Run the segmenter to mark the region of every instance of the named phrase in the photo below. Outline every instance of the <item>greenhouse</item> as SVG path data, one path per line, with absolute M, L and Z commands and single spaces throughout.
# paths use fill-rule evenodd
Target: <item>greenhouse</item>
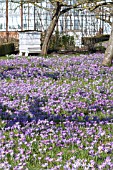
M 0 35 L 1 41 L 5 41 L 4 37 L 6 37 L 6 41 L 8 41 L 11 37 L 19 39 L 18 38 L 18 31 L 29 30 L 42 31 L 42 32 L 46 31 L 50 23 L 52 18 L 52 12 L 45 9 L 49 9 L 53 8 L 53 5 L 48 2 L 48 0 L 43 1 L 38 5 L 41 7 L 37 7 L 35 3 L 25 3 L 25 1 L 15 0 L 0 0 Z M 101 29 L 101 34 L 109 34 L 110 32 L 110 25 L 103 20 L 105 20 L 110 17 L 110 16 L 109 12 L 106 12 L 105 8 L 102 7 L 98 9 L 97 13 L 91 13 L 90 14 L 88 10 L 83 10 L 82 7 L 77 9 L 73 9 L 65 13 L 64 15 L 60 16 L 56 29 L 58 31 L 61 33 L 66 34 L 73 35 L 76 40 L 76 44 L 78 47 L 81 43 L 81 37 L 88 36 L 93 36 L 98 34 Z M 69 4 L 77 2 L 75 1 L 77 0 L 70 1 L 72 0 L 68 1 Z

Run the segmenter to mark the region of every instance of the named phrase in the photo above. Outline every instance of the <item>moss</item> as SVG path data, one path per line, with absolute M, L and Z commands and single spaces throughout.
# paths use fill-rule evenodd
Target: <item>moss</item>
M 96 51 L 105 52 L 106 48 L 103 46 L 99 46 L 95 47 Z
M 0 56 L 3 56 L 4 55 L 13 53 L 15 49 L 14 47 L 14 43 L 8 43 L 0 45 Z
M 71 51 L 75 49 L 75 47 L 74 36 L 67 35 L 61 34 L 57 31 L 56 31 L 54 35 L 53 34 L 50 40 L 48 53 L 49 52 L 50 52 L 57 51 L 55 52 L 62 50 L 71 50 Z M 45 34 L 43 34 L 41 38 L 41 47 L 43 45 Z
M 94 45 L 96 43 L 105 41 L 109 40 L 109 37 L 111 36 L 107 35 L 95 35 L 97 36 L 89 37 L 83 37 L 82 40 L 83 45 L 88 45 L 93 44 Z
M 104 52 L 106 48 L 102 47 L 102 44 L 100 48 L 99 46 L 98 48 L 95 46 L 96 44 L 101 42 L 101 43 L 106 41 L 109 40 L 109 35 L 95 35 L 97 36 L 89 37 L 83 37 L 82 40 L 82 44 L 88 47 L 88 51 L 93 52 L 99 51 Z

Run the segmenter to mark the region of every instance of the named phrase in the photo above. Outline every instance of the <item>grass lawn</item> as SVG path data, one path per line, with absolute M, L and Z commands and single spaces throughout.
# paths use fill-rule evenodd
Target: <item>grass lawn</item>
M 113 66 L 109 68 L 101 65 L 104 54 L 98 53 L 86 55 L 80 54 L 79 56 L 75 55 L 55 55 L 50 57 L 32 56 L 27 57 L 13 56 L 0 58 L 0 170 L 113 170 Z

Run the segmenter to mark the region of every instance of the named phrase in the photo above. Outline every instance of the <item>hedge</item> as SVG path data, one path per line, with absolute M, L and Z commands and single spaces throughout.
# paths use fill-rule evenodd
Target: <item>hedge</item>
M 88 37 L 83 37 L 82 40 L 82 44 L 85 45 L 89 45 L 93 44 L 94 45 L 96 43 L 105 41 L 109 40 L 110 35 L 96 35 L 98 36 Z
M 0 56 L 2 56 L 8 54 L 14 53 L 15 50 L 14 43 L 7 43 L 0 45 Z

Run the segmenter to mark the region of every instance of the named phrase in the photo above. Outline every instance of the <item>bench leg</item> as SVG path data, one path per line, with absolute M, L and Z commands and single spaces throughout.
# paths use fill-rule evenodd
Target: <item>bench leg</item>
M 19 56 L 22 56 L 22 52 L 19 52 Z
M 25 52 L 25 56 L 28 56 L 28 52 Z

